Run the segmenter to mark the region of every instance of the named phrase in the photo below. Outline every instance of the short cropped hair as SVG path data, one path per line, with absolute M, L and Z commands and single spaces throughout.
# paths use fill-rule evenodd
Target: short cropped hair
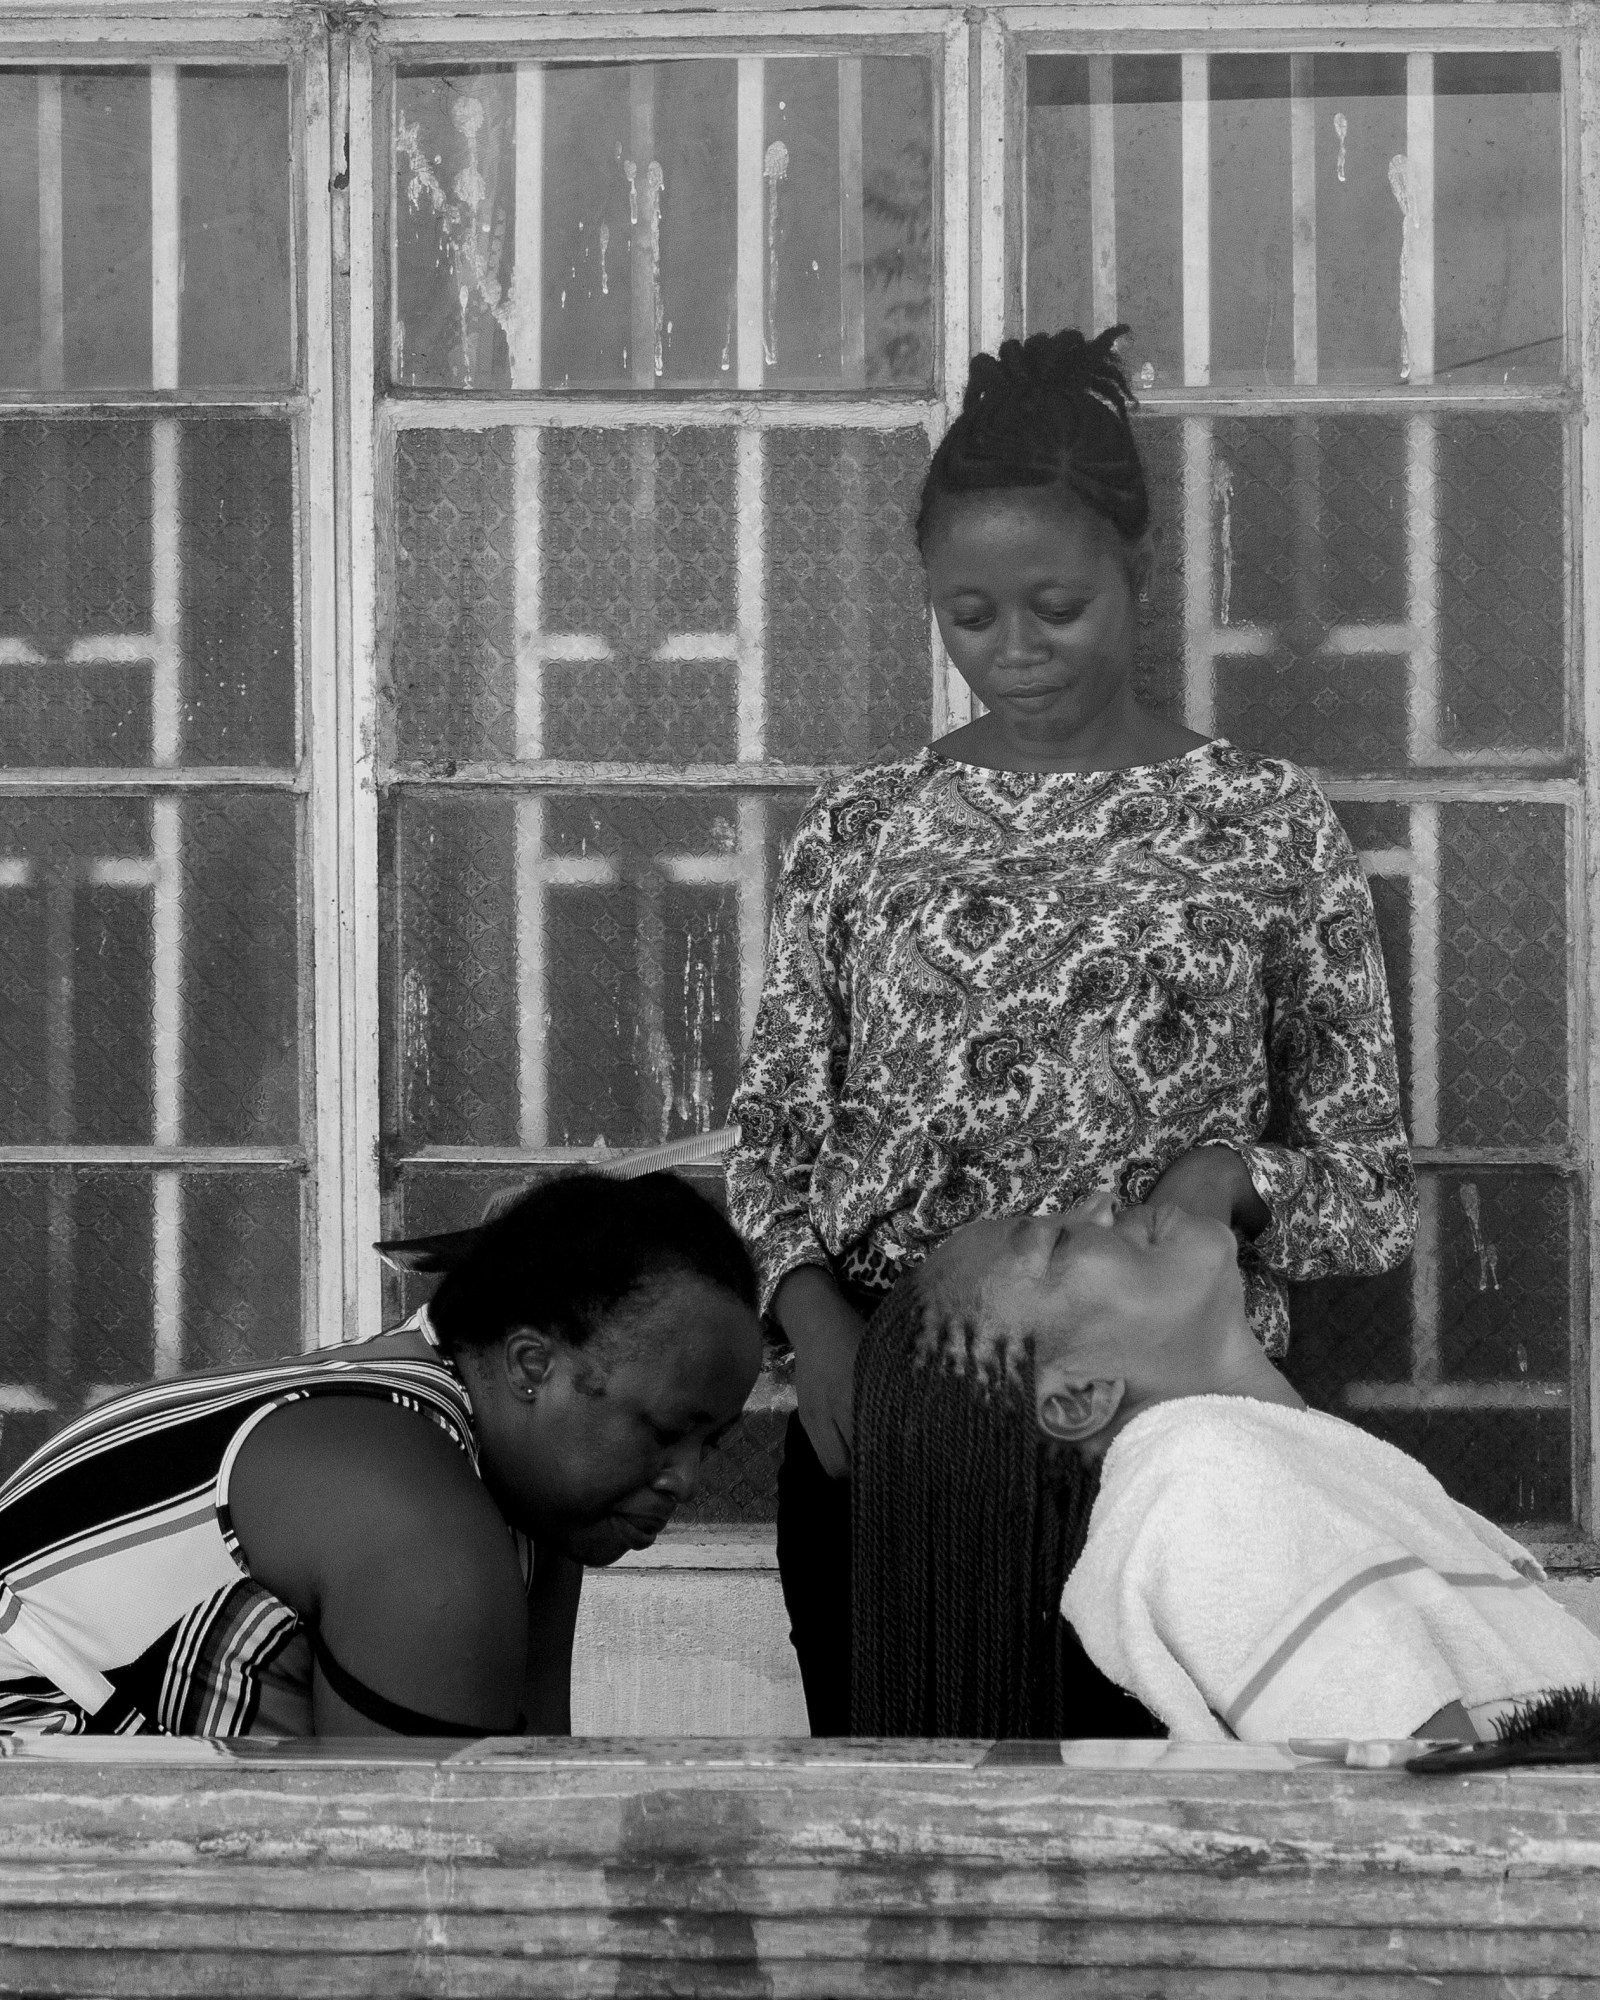
M 665 1171 L 625 1179 L 577 1171 L 541 1183 L 481 1229 L 463 1259 L 451 1267 L 428 1305 L 430 1321 L 444 1353 L 491 1346 L 518 1327 L 536 1327 L 577 1349 L 589 1346 L 618 1307 L 677 1275 L 698 1278 L 754 1309 L 757 1297 L 756 1274 L 743 1242 L 718 1210 L 686 1182 Z

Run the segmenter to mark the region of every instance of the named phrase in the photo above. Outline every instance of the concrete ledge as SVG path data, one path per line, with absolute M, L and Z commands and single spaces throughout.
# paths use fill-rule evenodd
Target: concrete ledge
M 0 1761 L 0 1995 L 311 1997 L 592 2000 L 622 1994 L 762 2000 L 1101 2000 L 1411 2000 L 1600 1995 L 1600 1770 L 1527 1771 L 1438 1780 L 1304 1762 L 1275 1749 L 1225 1745 L 1186 1754 L 1158 1745 L 1039 1746 L 1032 1760 L 974 1744 L 441 1744 L 271 1746 L 78 1741 Z

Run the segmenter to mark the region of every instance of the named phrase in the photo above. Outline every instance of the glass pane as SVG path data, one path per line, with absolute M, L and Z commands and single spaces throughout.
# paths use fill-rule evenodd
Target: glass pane
M 1568 752 L 1565 551 L 1565 431 L 1557 414 L 1336 415 L 1138 420 L 1155 518 L 1170 557 L 1157 567 L 1145 624 L 1146 692 L 1161 705 L 1203 716 L 1241 745 L 1335 771 L 1383 771 L 1474 762 L 1558 761 Z M 1209 552 L 1174 540 L 1196 516 L 1209 525 Z
M 293 380 L 288 79 L 282 69 L 130 71 L 10 71 L 0 76 L 0 264 L 7 277 L 0 301 L 0 389 L 149 388 L 280 388 Z M 176 288 L 156 284 L 157 268 L 176 266 Z
M 910 748 L 926 740 L 932 689 L 929 626 L 910 522 L 929 447 L 923 430 L 746 432 L 711 426 L 689 429 L 402 432 L 397 445 L 397 616 L 393 658 L 395 757 L 404 764 L 543 758 L 701 763 L 767 758 L 812 764 Z
M 1445 56 L 1228 54 L 1202 65 L 1208 134 L 1207 203 L 1191 203 L 1188 226 L 1209 256 L 1210 381 L 1273 389 L 1299 382 L 1387 383 L 1406 379 L 1432 342 L 1435 379 L 1510 383 L 1558 378 L 1563 368 L 1560 61 L 1554 54 Z M 1183 58 L 1039 56 L 1030 59 L 1027 168 L 1028 322 L 1033 329 L 1127 320 L 1136 387 L 1182 384 L 1185 205 L 1182 165 Z M 1433 327 L 1409 326 L 1417 302 L 1402 286 L 1426 266 L 1434 282 Z M 1413 131 L 1432 125 L 1431 176 L 1408 163 Z
M 0 760 L 14 766 L 291 765 L 296 758 L 294 476 L 291 427 L 270 420 L 162 420 L 14 421 L 0 426 Z
M 1457 1148 L 1558 1146 L 1568 1137 L 1567 820 L 1562 807 L 1514 803 L 1385 805 L 1340 803 L 1339 814 L 1368 869 L 1387 963 L 1408 1128 L 1417 1144 Z
M 0 994 L 0 1143 L 294 1144 L 300 1133 L 296 802 L 280 794 L 189 794 L 156 799 L 17 798 L 0 818 L 0 958 L 9 970 Z
M 768 754 L 777 761 L 799 764 L 844 763 L 909 752 L 929 741 L 932 670 L 926 591 L 911 524 L 930 453 L 926 434 L 919 430 L 889 433 L 798 431 L 774 432 L 768 439 L 766 506 L 771 527 L 765 581 L 769 649 Z
M 720 1127 L 736 1078 L 743 1019 L 753 1007 L 764 961 L 767 894 L 788 815 L 770 817 L 759 798 L 724 795 L 556 794 L 517 799 L 466 792 L 407 794 L 396 810 L 396 961 L 387 983 L 397 1072 L 399 1132 L 406 1144 L 629 1147 Z
M 1558 377 L 1564 366 L 1561 190 L 1562 135 L 1560 58 L 1552 54 L 1441 55 L 1435 59 L 1436 174 L 1440 190 L 1435 247 L 1437 294 L 1436 369 L 1442 379 L 1507 383 Z
M 5 1476 L 85 1400 L 171 1371 L 229 1365 L 295 1351 L 299 1348 L 301 1179 L 293 1170 L 63 1169 L 8 1170 L 0 1174 L 0 1228 L 9 1252 L 0 1330 L 0 1476 Z M 158 1343 L 156 1325 L 170 1313 L 176 1330 Z
M 401 73 L 395 89 L 395 319 L 390 333 L 393 378 L 405 386 L 490 390 L 512 388 L 928 387 L 933 359 L 932 77 L 920 57 L 774 59 L 761 65 L 760 96 L 741 105 L 738 61 L 718 59 Z M 743 279 L 762 311 L 740 334 L 738 227 L 741 157 L 762 220 L 758 266 Z M 536 296 L 528 296 L 528 243 L 540 246 Z
M 1422 1175 L 1418 1252 L 1404 1270 L 1377 1281 L 1339 1280 L 1297 1289 L 1289 1372 L 1310 1402 L 1358 1421 L 1424 1460 L 1458 1499 L 1499 1521 L 1561 1528 L 1572 1524 L 1572 1395 L 1568 1346 L 1577 1185 L 1555 1172 L 1479 1168 Z

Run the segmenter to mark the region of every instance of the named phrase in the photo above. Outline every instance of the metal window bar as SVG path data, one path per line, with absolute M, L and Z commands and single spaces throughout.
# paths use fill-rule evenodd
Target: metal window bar
M 182 799 L 174 794 L 152 800 L 154 876 L 151 892 L 153 1137 L 159 1145 L 180 1145 L 183 1057 Z M 177 423 L 165 417 L 155 422 L 152 438 L 152 556 L 153 656 L 151 670 L 152 762 L 159 767 L 176 765 L 181 755 L 179 459 Z M 180 377 L 182 233 L 179 188 L 179 100 L 176 68 L 156 64 L 150 75 L 152 290 L 152 387 L 176 392 Z M 183 1322 L 183 1183 L 177 1170 L 157 1169 L 153 1185 L 154 1371 L 158 1376 L 175 1374 L 181 1366 Z
M 42 390 L 62 390 L 65 379 L 64 357 L 62 87 L 60 72 L 45 71 L 37 79 L 37 122 L 40 337 L 39 375 Z

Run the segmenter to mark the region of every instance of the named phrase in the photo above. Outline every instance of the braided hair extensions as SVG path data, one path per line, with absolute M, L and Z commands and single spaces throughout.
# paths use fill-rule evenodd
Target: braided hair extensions
M 853 1568 L 852 1731 L 858 1735 L 1057 1738 L 1078 1733 L 1069 1714 L 1072 1640 L 1058 1612 L 1066 1576 L 1081 1549 L 1099 1475 L 1046 1444 L 1034 1426 L 1031 1357 L 1016 1376 L 992 1379 L 920 1353 L 926 1307 L 914 1278 L 900 1285 L 872 1319 L 857 1356 L 852 1481 Z
M 1018 489 L 1053 491 L 1065 503 L 1083 506 L 1107 522 L 1125 543 L 1137 543 L 1149 527 L 1150 510 L 1144 475 L 1129 415 L 1137 405 L 1114 345 L 1130 329 L 1119 323 L 1088 340 L 1077 328 L 1005 341 L 996 356 L 981 352 L 972 358 L 962 410 L 935 451 L 922 491 L 916 523 L 917 546 L 926 548 L 942 506 L 959 497 Z

